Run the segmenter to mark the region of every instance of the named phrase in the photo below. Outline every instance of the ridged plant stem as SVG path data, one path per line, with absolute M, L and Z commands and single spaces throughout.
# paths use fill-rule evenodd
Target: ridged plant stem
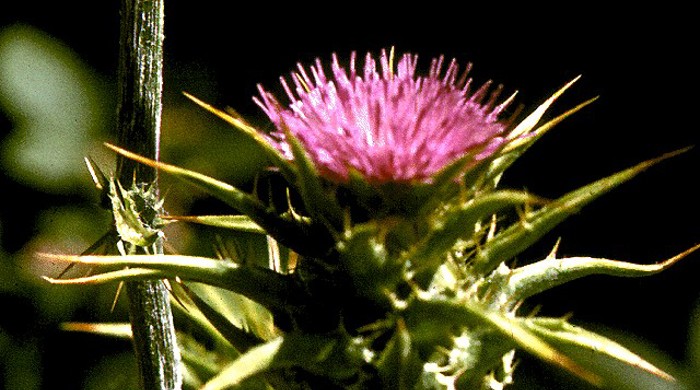
M 159 156 L 159 143 L 161 118 L 164 8 L 163 0 L 122 0 L 120 8 L 121 23 L 119 48 L 117 128 L 119 144 L 127 149 L 156 160 Z M 127 291 L 134 346 L 139 368 L 142 387 L 147 390 L 156 389 L 180 389 L 182 380 L 180 369 L 180 355 L 176 342 L 172 314 L 167 290 L 161 281 L 127 282 Z M 118 179 L 128 187 L 133 183 L 157 185 L 157 173 L 152 169 L 119 156 L 117 163 Z M 162 253 L 162 242 L 157 242 L 155 251 Z

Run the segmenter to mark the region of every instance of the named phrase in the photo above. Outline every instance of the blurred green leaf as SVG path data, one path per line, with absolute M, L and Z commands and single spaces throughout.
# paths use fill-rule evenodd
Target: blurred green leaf
M 186 333 L 178 333 L 178 343 L 180 348 L 183 364 L 183 380 L 184 388 L 200 389 L 204 382 L 216 375 L 223 365 L 228 361 L 226 355 L 222 355 L 219 351 L 209 351 L 206 347 L 193 337 Z
M 414 389 L 422 370 L 422 363 L 417 353 L 412 346 L 411 335 L 407 330 L 403 321 L 397 323 L 396 331 L 379 357 L 377 364 L 377 368 L 382 381 L 383 388 L 389 390 L 403 390 Z
M 689 378 L 692 382 L 689 386 L 695 385 L 696 387 L 700 385 L 700 378 L 696 375 L 692 375 L 692 373 L 696 373 L 700 372 L 700 301 L 698 301 L 695 310 L 691 313 L 691 317 L 689 321 L 688 349 L 689 369 L 691 374 Z
M 88 373 L 83 386 L 83 390 L 139 390 L 140 388 L 135 357 L 130 351 L 105 357 L 86 372 Z
M 0 327 L 0 368 L 2 375 L 0 375 L 0 388 L 9 389 L 36 390 L 41 389 L 41 377 L 37 373 L 37 368 L 41 363 L 41 352 L 36 339 L 22 340 L 13 339 L 10 335 L 5 335 Z
M 284 340 L 281 336 L 269 342 L 256 347 L 248 351 L 239 358 L 224 368 L 213 378 L 206 383 L 201 390 L 212 390 L 225 389 L 236 385 L 248 378 L 266 371 L 273 367 L 276 355 L 279 351 Z

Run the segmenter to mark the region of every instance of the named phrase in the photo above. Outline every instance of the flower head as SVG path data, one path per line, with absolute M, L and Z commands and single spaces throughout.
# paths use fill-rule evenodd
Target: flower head
M 460 77 L 457 62 L 452 60 L 443 74 L 443 57 L 433 59 L 427 76 L 416 76 L 417 56 L 407 53 L 401 56 L 394 71 L 393 55 L 382 51 L 379 60 L 381 67 L 379 71 L 375 59 L 368 52 L 361 74 L 356 70 L 356 53 L 351 54 L 349 70 L 340 66 L 337 56 L 333 55 L 331 67 L 332 77 L 326 77 L 320 59 L 310 69 L 311 77 L 302 65 L 298 63 L 298 72 L 292 74 L 294 89 L 281 77 L 281 82 L 291 102 L 287 108 L 283 107 L 274 96 L 259 86 L 260 98 L 254 99 L 278 129 L 269 135 L 270 142 L 288 158 L 292 159 L 291 149 L 286 140 L 288 132 L 297 138 L 323 177 L 338 182 L 346 182 L 352 169 L 372 183 L 429 183 L 434 175 L 449 164 L 468 154 L 472 154 L 475 161 L 488 157 L 505 142 L 503 134 L 508 125 L 498 117 L 512 99 L 496 105 L 500 87 L 489 95 L 490 81 L 472 93 L 468 75 L 469 65 Z

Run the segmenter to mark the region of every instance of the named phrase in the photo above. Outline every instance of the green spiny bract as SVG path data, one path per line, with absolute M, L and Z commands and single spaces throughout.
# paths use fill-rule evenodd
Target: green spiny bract
M 172 284 L 184 317 L 196 328 L 211 336 L 212 343 L 208 351 L 186 334 L 180 335 L 190 385 L 209 390 L 227 388 L 342 389 L 500 389 L 513 381 L 514 350 L 521 349 L 596 385 L 617 388 L 627 385 L 614 367 L 624 366 L 629 371 L 671 388 L 674 379 L 614 342 L 568 323 L 565 319 L 519 316 L 517 310 L 524 299 L 569 281 L 592 274 L 635 277 L 656 273 L 670 266 L 690 251 L 656 265 L 641 265 L 596 258 L 557 258 L 555 250 L 545 259 L 511 269 L 512 260 L 566 218 L 601 195 L 673 153 L 643 163 L 547 201 L 526 192 L 497 188 L 501 175 L 528 147 L 563 119 L 591 102 L 586 102 L 541 125 L 542 114 L 571 83 L 560 90 L 512 129 L 510 140 L 489 157 L 476 161 L 469 155 L 450 164 L 432 176 L 432 182 L 413 185 L 370 183 L 361 173 L 350 169 L 344 182 L 325 181 L 303 144 L 290 132 L 285 133 L 292 159 L 287 158 L 241 119 L 194 100 L 259 143 L 294 194 L 283 208 L 205 175 L 150 160 L 110 145 L 113 150 L 198 186 L 232 206 L 240 215 L 188 217 L 179 219 L 225 228 L 232 236 L 255 234 L 267 244 L 269 256 L 264 259 L 244 258 L 219 248 L 220 259 L 166 255 L 144 256 L 52 256 L 57 259 L 108 267 L 130 267 L 78 280 L 51 280 L 57 283 L 85 283 L 159 278 L 185 281 Z M 502 226 L 499 220 L 515 215 L 516 221 Z M 120 198 L 121 186 L 114 184 L 112 197 Z

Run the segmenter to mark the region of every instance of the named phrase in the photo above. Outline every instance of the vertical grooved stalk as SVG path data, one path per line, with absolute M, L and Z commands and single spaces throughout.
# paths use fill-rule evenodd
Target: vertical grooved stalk
M 120 145 L 137 153 L 157 160 L 159 156 L 159 144 L 161 109 L 164 6 L 162 0 L 122 0 L 120 8 L 121 23 L 120 30 L 118 80 L 117 132 Z M 142 387 L 147 390 L 156 389 L 181 389 L 180 356 L 176 342 L 171 309 L 167 291 L 162 281 L 127 282 L 127 291 L 134 346 L 139 368 Z M 119 156 L 117 162 L 118 179 L 128 187 L 134 182 L 157 185 L 157 173 L 152 168 L 141 165 Z M 156 252 L 162 253 L 162 241 L 156 244 Z

